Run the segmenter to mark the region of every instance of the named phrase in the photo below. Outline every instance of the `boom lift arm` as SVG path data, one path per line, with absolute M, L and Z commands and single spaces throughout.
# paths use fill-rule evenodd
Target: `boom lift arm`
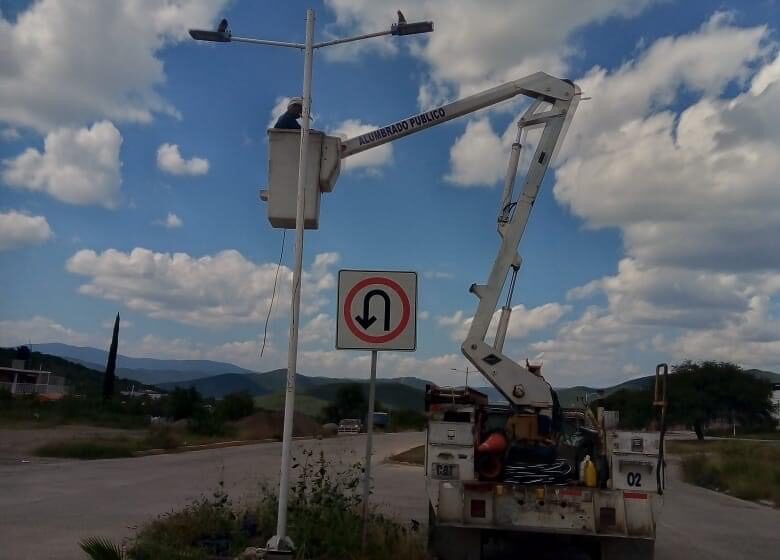
M 344 141 L 341 145 L 341 159 L 520 95 L 528 96 L 534 100 L 518 123 L 517 139 L 513 145 L 504 185 L 498 220 L 498 233 L 501 239 L 501 245 L 486 284 L 473 284 L 470 289 L 480 300 L 462 349 L 463 354 L 497 389 L 512 405 L 546 409 L 553 407 L 550 387 L 540 375 L 515 362 L 502 352 L 511 312 L 511 299 L 517 273 L 521 264 L 521 258 L 517 251 L 545 172 L 562 141 L 580 98 L 580 88 L 570 81 L 558 79 L 540 71 L 527 77 L 507 83 Z M 544 127 L 524 180 L 522 190 L 517 198 L 513 198 L 515 179 L 525 132 L 529 127 Z M 496 335 L 492 346 L 485 340 L 507 277 L 511 270 L 512 278 L 506 304 L 501 309 Z
M 317 228 L 321 192 L 330 192 L 339 174 L 340 160 L 520 95 L 530 97 L 533 101 L 518 123 L 517 139 L 512 148 L 498 216 L 498 229 L 501 245 L 486 284 L 472 284 L 470 291 L 480 299 L 462 350 L 466 358 L 515 406 L 545 410 L 552 406 L 551 390 L 540 374 L 518 364 L 501 352 L 509 323 L 511 297 L 521 260 L 517 250 L 544 175 L 579 101 L 580 89 L 570 81 L 558 79 L 540 71 L 524 78 L 510 82 L 401 120 L 345 141 L 319 133 L 310 135 L 310 148 L 320 151 L 319 161 L 308 166 L 305 199 L 305 228 Z M 291 227 L 295 225 L 298 150 L 300 145 L 296 131 L 269 130 L 269 191 L 261 191 L 261 199 L 268 201 L 268 217 L 273 227 Z M 514 198 L 514 185 L 525 131 L 531 127 L 543 127 L 540 140 L 532 158 L 519 196 Z M 511 270 L 512 276 L 507 301 L 501 310 L 495 338 L 491 346 L 485 340 L 507 277 Z

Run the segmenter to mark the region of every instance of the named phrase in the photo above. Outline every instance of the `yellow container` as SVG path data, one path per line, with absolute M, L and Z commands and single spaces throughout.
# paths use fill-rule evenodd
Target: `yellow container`
M 591 460 L 587 460 L 585 464 L 584 471 L 584 481 L 586 486 L 591 488 L 595 488 L 597 484 L 597 471 L 595 465 Z

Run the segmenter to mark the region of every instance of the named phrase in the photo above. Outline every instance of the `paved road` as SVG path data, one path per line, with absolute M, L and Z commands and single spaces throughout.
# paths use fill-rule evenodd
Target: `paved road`
M 157 514 L 180 507 L 200 494 L 210 492 L 222 477 L 233 497 L 251 495 L 261 480 L 273 480 L 277 475 L 281 444 L 263 444 L 250 446 L 130 459 L 83 462 L 61 462 L 0 465 L 0 559 L 81 559 L 75 543 L 85 535 L 106 535 L 118 540 L 131 533 L 131 527 Z M 658 529 L 657 560 L 761 560 L 775 558 L 780 547 L 780 512 L 672 480 Z M 421 468 L 380 463 L 385 457 L 423 442 L 423 434 L 395 434 L 376 437 L 375 499 L 386 511 L 404 519 L 426 520 L 427 506 Z M 330 456 L 348 463 L 361 459 L 364 443 L 363 435 L 322 441 L 297 441 L 294 448 L 322 449 Z

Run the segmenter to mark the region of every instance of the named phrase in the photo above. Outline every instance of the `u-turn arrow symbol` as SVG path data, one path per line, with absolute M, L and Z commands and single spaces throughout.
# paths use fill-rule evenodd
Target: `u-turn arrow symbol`
M 378 319 L 372 314 L 369 318 L 370 310 L 370 301 L 375 296 L 381 297 L 384 301 L 384 322 L 383 327 L 386 332 L 390 330 L 390 316 L 391 310 L 390 299 L 388 295 L 384 290 L 379 289 L 375 289 L 366 293 L 363 300 L 363 316 L 357 315 L 355 319 L 365 331 Z

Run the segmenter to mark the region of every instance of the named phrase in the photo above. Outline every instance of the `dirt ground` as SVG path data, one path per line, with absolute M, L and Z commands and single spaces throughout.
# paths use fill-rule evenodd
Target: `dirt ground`
M 0 463 L 18 463 L 22 461 L 46 462 L 52 459 L 37 458 L 33 454 L 33 450 L 46 443 L 66 439 L 86 439 L 98 437 L 113 437 L 124 435 L 133 437 L 142 435 L 146 432 L 137 430 L 128 430 L 90 426 L 72 425 L 63 425 L 51 428 L 30 428 L 8 429 L 0 428 Z
M 61 461 L 63 459 L 51 459 L 35 457 L 32 452 L 38 447 L 49 442 L 74 439 L 111 438 L 119 436 L 142 437 L 146 434 L 146 430 L 129 430 L 81 425 L 66 425 L 42 428 L 3 428 L 0 424 L 0 464 L 12 464 L 24 461 L 37 462 Z M 236 422 L 237 438 L 244 440 L 259 440 L 281 438 L 283 419 L 283 411 L 258 411 L 252 415 Z M 321 430 L 319 423 L 305 415 L 296 413 L 294 419 L 294 436 L 310 436 L 319 434 Z M 176 428 L 184 430 L 187 421 L 182 421 L 172 424 Z
M 281 439 L 283 424 L 283 412 L 262 410 L 238 421 L 236 425 L 241 439 L 258 440 L 274 438 Z M 310 417 L 299 413 L 295 413 L 293 423 L 293 436 L 308 436 L 320 434 L 321 430 L 319 423 Z

